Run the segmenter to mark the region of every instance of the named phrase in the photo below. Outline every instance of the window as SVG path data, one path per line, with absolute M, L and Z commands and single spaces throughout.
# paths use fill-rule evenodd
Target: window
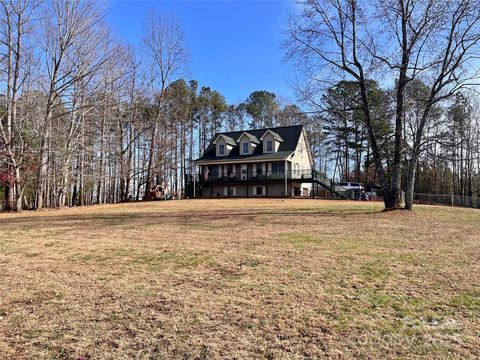
M 242 145 L 242 154 L 248 154 L 249 152 L 249 143 L 247 142 L 243 142 Z
M 266 152 L 273 152 L 273 141 L 269 140 L 270 141 L 266 141 Z
M 262 164 L 256 164 L 256 171 L 257 175 L 262 175 L 263 169 L 263 168 Z
M 283 162 L 279 162 L 277 163 L 272 163 L 272 174 L 283 174 L 285 171 L 285 164 Z
M 257 186 L 256 189 L 256 195 L 263 195 L 263 187 L 261 186 Z
M 225 144 L 219 144 L 218 150 L 218 154 L 221 155 L 225 155 Z

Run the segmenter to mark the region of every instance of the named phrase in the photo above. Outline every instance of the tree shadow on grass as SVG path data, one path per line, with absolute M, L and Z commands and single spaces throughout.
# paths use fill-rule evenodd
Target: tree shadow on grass
M 176 213 L 154 213 L 150 212 L 140 213 L 124 213 L 106 214 L 102 212 L 96 212 L 89 214 L 70 214 L 66 213 L 56 216 L 41 216 L 24 216 L 17 218 L 0 219 L 0 235 L 3 229 L 23 229 L 30 230 L 46 228 L 59 227 L 74 230 L 81 230 L 90 229 L 94 231 L 108 229 L 114 227 L 137 227 L 139 228 L 163 224 L 168 225 L 188 226 L 203 225 L 207 227 L 210 225 L 219 224 L 224 220 L 246 219 L 253 220 L 264 217 L 296 217 L 301 216 L 306 218 L 319 217 L 339 217 L 343 218 L 360 217 L 367 215 L 381 215 L 382 211 L 307 211 L 303 210 L 289 211 L 280 211 L 276 210 L 268 211 L 263 210 L 255 211 L 233 211 L 223 212 L 221 208 L 218 213 L 213 210 L 201 213 L 194 211 L 186 211 L 180 214 Z

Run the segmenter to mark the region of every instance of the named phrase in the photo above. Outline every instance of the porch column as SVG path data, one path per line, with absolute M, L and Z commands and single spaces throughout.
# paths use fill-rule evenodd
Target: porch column
M 288 178 L 287 173 L 288 175 L 287 170 L 288 172 L 287 160 L 285 160 L 285 170 L 284 168 L 285 176 L 285 195 L 287 198 L 288 194 Z

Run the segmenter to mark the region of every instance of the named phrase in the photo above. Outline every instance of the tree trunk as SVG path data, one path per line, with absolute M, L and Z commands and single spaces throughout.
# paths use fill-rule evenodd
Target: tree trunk
M 385 209 L 387 210 L 396 208 L 396 203 L 393 195 L 390 188 L 383 166 L 382 159 L 375 134 L 375 132 L 370 114 L 369 105 L 368 95 L 365 80 L 362 72 L 360 76 L 360 80 L 359 83 L 363 106 L 363 110 L 367 127 L 368 134 L 377 175 L 379 180 L 379 182 L 383 189 Z
M 151 196 L 150 195 L 152 175 L 152 171 L 154 156 L 155 142 L 157 131 L 157 125 L 158 124 L 154 123 L 152 130 L 150 141 L 149 152 L 149 156 L 146 177 L 145 190 L 145 194 L 144 199 L 149 200 L 150 200 Z
M 20 170 L 17 166 L 15 169 L 15 185 L 14 183 L 15 189 L 15 211 L 21 212 L 22 210 L 23 190 L 20 177 Z
M 40 155 L 40 164 L 38 172 L 37 181 L 36 198 L 35 205 L 35 209 L 39 210 L 44 207 L 44 198 L 46 190 L 46 184 L 48 173 L 48 162 L 49 158 L 48 153 L 48 143 L 49 131 L 49 127 L 47 123 L 44 124 L 46 128 L 41 142 Z M 47 119 L 49 119 L 49 115 L 47 115 Z
M 415 183 L 417 163 L 417 157 L 415 154 L 410 160 L 407 173 L 406 185 L 405 200 L 405 209 L 409 210 L 413 210 Z
M 13 211 L 14 209 L 14 190 L 13 186 L 7 184 L 6 186 L 5 184 L 5 211 Z

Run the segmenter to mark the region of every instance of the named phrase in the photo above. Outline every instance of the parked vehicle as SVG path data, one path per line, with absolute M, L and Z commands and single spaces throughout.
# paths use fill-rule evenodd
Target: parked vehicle
M 341 186 L 346 190 L 346 194 L 347 198 L 354 200 L 361 200 L 362 198 L 362 192 L 364 192 L 364 188 L 362 184 L 358 182 L 340 182 L 337 184 Z

